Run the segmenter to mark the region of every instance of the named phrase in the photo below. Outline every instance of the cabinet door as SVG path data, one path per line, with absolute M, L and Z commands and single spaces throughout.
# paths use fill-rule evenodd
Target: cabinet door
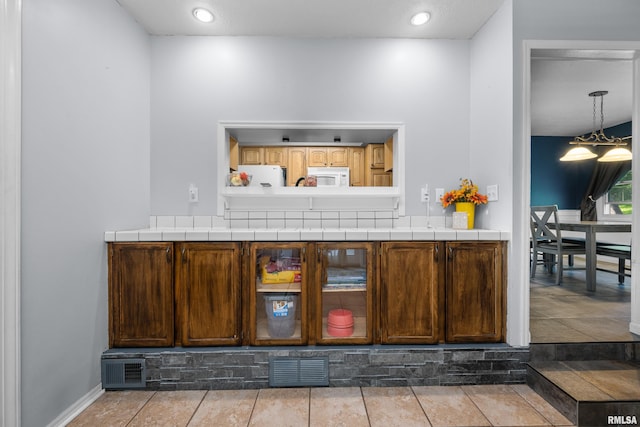
M 230 155 L 230 164 L 229 168 L 233 171 L 237 171 L 239 163 L 240 158 L 238 141 L 234 137 L 230 137 L 229 141 Z
M 392 176 L 390 172 L 384 172 L 383 169 L 372 169 L 370 172 L 370 181 L 369 185 L 375 187 L 392 186 Z
M 178 334 L 178 342 L 185 346 L 239 345 L 241 338 L 241 262 L 240 243 L 183 243 L 176 246 L 176 303 L 177 315 L 176 330 Z
M 504 310 L 505 304 L 503 287 L 506 282 L 504 275 L 505 257 L 504 242 L 448 242 L 447 246 L 446 313 L 446 342 L 498 342 L 504 340 Z
M 444 275 L 444 262 L 440 260 L 440 253 L 441 242 L 381 242 L 380 292 L 381 342 L 392 344 L 406 343 L 425 344 L 437 343 L 442 340 L 442 319 L 440 315 L 443 307 L 442 286 Z
M 264 161 L 263 157 L 264 155 L 264 147 L 241 147 L 241 155 L 240 153 L 241 160 L 240 164 L 247 165 L 262 165 Z
M 384 144 L 375 143 L 373 144 L 369 144 L 366 146 L 366 150 L 368 158 L 369 166 L 371 168 L 379 168 L 384 169 Z
M 340 147 L 341 148 L 328 148 L 327 150 L 328 166 L 333 167 L 349 167 L 348 149 Z
M 288 167 L 287 166 L 287 157 L 288 153 L 287 151 L 287 147 L 265 147 L 265 164 L 270 165 L 278 165 L 284 168 Z
M 374 260 L 372 243 L 344 242 L 340 243 L 316 243 L 316 262 L 314 288 L 314 304 L 315 342 L 325 344 L 371 344 L 373 337 L 373 304 Z
M 300 242 L 282 243 L 277 242 L 269 243 L 255 242 L 250 244 L 249 276 L 248 276 L 250 292 L 249 315 L 250 341 L 252 345 L 299 345 L 306 344 L 308 340 L 308 314 L 307 310 L 308 286 L 306 255 L 307 243 Z
M 308 154 L 307 159 L 307 166 L 312 167 L 323 167 L 328 166 L 328 153 L 326 148 L 322 147 L 308 147 L 307 150 Z
M 384 146 L 384 169 L 387 173 L 393 170 L 393 142 L 394 138 L 392 136 L 385 141 Z
M 170 241 L 160 243 L 109 243 L 109 301 L 110 347 L 157 347 L 172 346 L 174 341 L 173 245 Z
M 306 147 L 289 147 L 288 152 L 287 184 L 289 186 L 294 186 L 299 178 L 307 176 L 306 153 Z
M 349 157 L 350 179 L 350 186 L 365 186 L 365 178 L 366 162 L 364 152 L 364 148 L 357 147 L 355 148 L 349 148 Z

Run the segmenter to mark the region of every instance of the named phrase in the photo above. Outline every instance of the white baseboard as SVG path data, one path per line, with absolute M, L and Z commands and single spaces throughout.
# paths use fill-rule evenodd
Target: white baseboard
M 105 392 L 100 382 L 99 384 L 73 404 L 46 426 L 49 427 L 64 427 L 96 400 Z

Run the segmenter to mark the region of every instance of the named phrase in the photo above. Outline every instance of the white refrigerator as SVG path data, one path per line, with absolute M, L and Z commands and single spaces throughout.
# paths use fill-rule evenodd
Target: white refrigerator
M 251 187 L 281 187 L 285 185 L 285 175 L 284 170 L 281 166 L 267 165 L 238 165 L 237 172 L 245 172 L 253 177 L 249 185 Z

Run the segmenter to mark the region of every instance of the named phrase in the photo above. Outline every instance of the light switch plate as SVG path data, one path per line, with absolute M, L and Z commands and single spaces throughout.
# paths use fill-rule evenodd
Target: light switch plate
M 494 185 L 488 185 L 487 188 L 487 195 L 488 201 L 498 201 L 498 185 L 496 184 Z

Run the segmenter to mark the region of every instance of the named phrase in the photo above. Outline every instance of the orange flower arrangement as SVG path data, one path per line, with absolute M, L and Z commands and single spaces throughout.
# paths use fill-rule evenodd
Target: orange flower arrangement
M 470 202 L 476 205 L 482 204 L 486 204 L 488 201 L 487 195 L 483 195 L 478 192 L 478 186 L 469 179 L 465 178 L 461 180 L 460 189 L 452 190 L 443 195 L 440 200 L 444 208 L 458 202 Z

